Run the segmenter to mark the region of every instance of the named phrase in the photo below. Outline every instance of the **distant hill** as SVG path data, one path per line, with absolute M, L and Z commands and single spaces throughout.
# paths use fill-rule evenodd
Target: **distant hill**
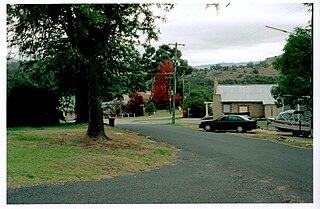
M 235 63 L 233 62 L 229 63 L 221 62 L 223 63 L 211 64 L 201 65 L 193 66 L 193 68 L 198 69 L 203 69 L 208 68 L 209 70 L 211 66 L 217 65 L 221 65 L 223 67 L 228 67 L 237 66 L 237 67 L 241 66 L 245 66 L 249 63 L 253 63 L 256 64 L 260 62 L 260 61 L 253 62 L 251 61 L 249 62 L 243 62 Z
M 223 63 L 208 65 L 203 65 L 194 67 L 193 73 L 186 77 L 198 83 L 202 80 L 202 82 L 205 80 L 209 81 L 213 81 L 215 76 L 220 84 L 271 84 L 276 83 L 279 76 L 279 72 L 273 68 L 272 63 L 277 57 L 272 57 L 262 61 L 252 62 L 230 63 Z

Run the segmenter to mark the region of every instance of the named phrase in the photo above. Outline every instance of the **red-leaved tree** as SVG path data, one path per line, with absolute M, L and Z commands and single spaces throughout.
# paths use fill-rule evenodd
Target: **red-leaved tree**
M 133 92 L 129 95 L 130 100 L 128 102 L 127 106 L 130 112 L 136 114 L 136 116 L 142 116 L 143 114 L 143 108 L 145 105 L 144 99 L 143 98 L 139 93 Z
M 158 109 L 167 109 L 170 105 L 170 97 L 168 93 L 171 89 L 170 88 L 170 81 L 172 80 L 173 76 L 174 70 L 172 62 L 165 60 L 157 67 L 158 71 L 156 75 L 155 82 L 155 83 L 152 89 L 152 100 L 157 108 Z M 176 94 L 176 104 L 178 104 L 180 100 L 180 98 L 178 94 Z

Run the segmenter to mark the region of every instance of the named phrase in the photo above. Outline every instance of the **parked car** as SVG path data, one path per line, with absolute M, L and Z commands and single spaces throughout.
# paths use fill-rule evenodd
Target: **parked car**
M 235 130 L 238 132 L 243 132 L 250 131 L 257 128 L 257 122 L 244 116 L 238 115 L 224 115 L 214 120 L 210 120 L 204 121 L 199 124 L 199 128 L 203 128 L 206 131 L 227 130 Z

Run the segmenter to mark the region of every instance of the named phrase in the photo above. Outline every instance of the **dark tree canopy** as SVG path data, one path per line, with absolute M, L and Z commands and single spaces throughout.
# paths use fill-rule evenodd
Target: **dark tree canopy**
M 284 48 L 284 53 L 281 57 L 277 58 L 273 64 L 276 69 L 280 71 L 280 77 L 278 82 L 278 86 L 273 89 L 272 93 L 275 99 L 278 99 L 278 102 L 281 103 L 281 97 L 284 101 L 284 103 L 293 106 L 297 104 L 304 104 L 308 106 L 312 105 L 311 104 L 312 92 L 312 78 L 313 74 L 312 65 L 312 41 L 311 30 L 307 29 L 297 28 L 294 33 L 290 34 L 290 35 Z
M 143 43 L 143 38 L 147 41 L 158 38 L 159 29 L 155 25 L 155 19 L 160 19 L 163 17 L 154 16 L 152 8 L 156 6 L 167 11 L 171 10 L 173 5 L 130 4 L 49 4 L 33 5 L 30 4 L 26 5 L 7 5 L 7 34 L 9 46 L 18 46 L 20 54 L 31 60 L 47 60 L 55 66 L 55 62 L 64 73 L 66 69 L 78 71 L 81 79 L 76 80 L 82 84 L 76 83 L 78 89 L 83 89 L 88 92 L 88 101 L 89 125 L 86 137 L 95 139 L 106 138 L 104 131 L 101 105 L 102 91 L 102 85 L 109 85 L 102 79 L 109 78 L 109 80 L 119 79 L 119 75 L 129 75 L 138 74 L 141 69 L 137 69 L 128 58 L 130 57 L 132 52 L 135 53 L 134 46 Z M 45 64 L 47 72 L 55 69 Z M 66 51 L 68 55 L 70 63 L 65 62 Z M 78 86 L 86 83 L 88 86 L 81 88 Z M 132 82 L 132 88 L 135 88 Z

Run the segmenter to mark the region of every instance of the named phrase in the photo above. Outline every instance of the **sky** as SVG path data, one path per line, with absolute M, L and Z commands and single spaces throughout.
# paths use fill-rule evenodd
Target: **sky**
M 281 55 L 285 44 L 289 34 L 279 31 L 271 29 L 265 27 L 266 25 L 283 29 L 292 32 L 296 27 L 307 26 L 308 22 L 311 18 L 311 14 L 302 3 L 260 3 L 256 2 L 252 3 L 247 2 L 243 3 L 230 3 L 227 7 L 227 3 L 220 3 L 220 8 L 218 12 L 214 6 L 206 7 L 206 3 L 178 3 L 173 10 L 166 14 L 167 21 L 164 23 L 160 21 L 157 24 L 160 28 L 161 33 L 159 41 L 152 44 L 157 47 L 162 44 L 179 43 L 186 45 L 177 47 L 182 53 L 182 58 L 188 61 L 189 65 L 194 66 L 208 64 L 214 64 L 224 62 L 239 62 L 260 61 L 270 57 Z
M 260 3 L 256 1 L 249 2 L 245 1 L 237 2 L 232 2 L 227 6 L 228 3 L 220 3 L 220 8 L 218 12 L 214 6 L 207 7 L 206 2 L 200 1 L 200 3 L 193 1 L 186 3 L 181 3 L 179 0 L 174 9 L 165 14 L 167 19 L 166 23 L 157 20 L 157 24 L 161 32 L 159 41 L 152 44 L 157 48 L 161 44 L 180 43 L 185 44 L 185 46 L 179 46 L 179 49 L 182 53 L 182 58 L 188 61 L 189 65 L 194 66 L 227 62 L 238 62 L 261 61 L 267 58 L 280 55 L 285 44 L 289 34 L 282 32 L 266 28 L 267 25 L 291 31 L 296 27 L 307 26 L 308 22 L 311 18 L 311 14 L 302 3 L 287 3 L 276 1 L 272 3 Z M 156 15 L 165 13 L 155 10 Z

